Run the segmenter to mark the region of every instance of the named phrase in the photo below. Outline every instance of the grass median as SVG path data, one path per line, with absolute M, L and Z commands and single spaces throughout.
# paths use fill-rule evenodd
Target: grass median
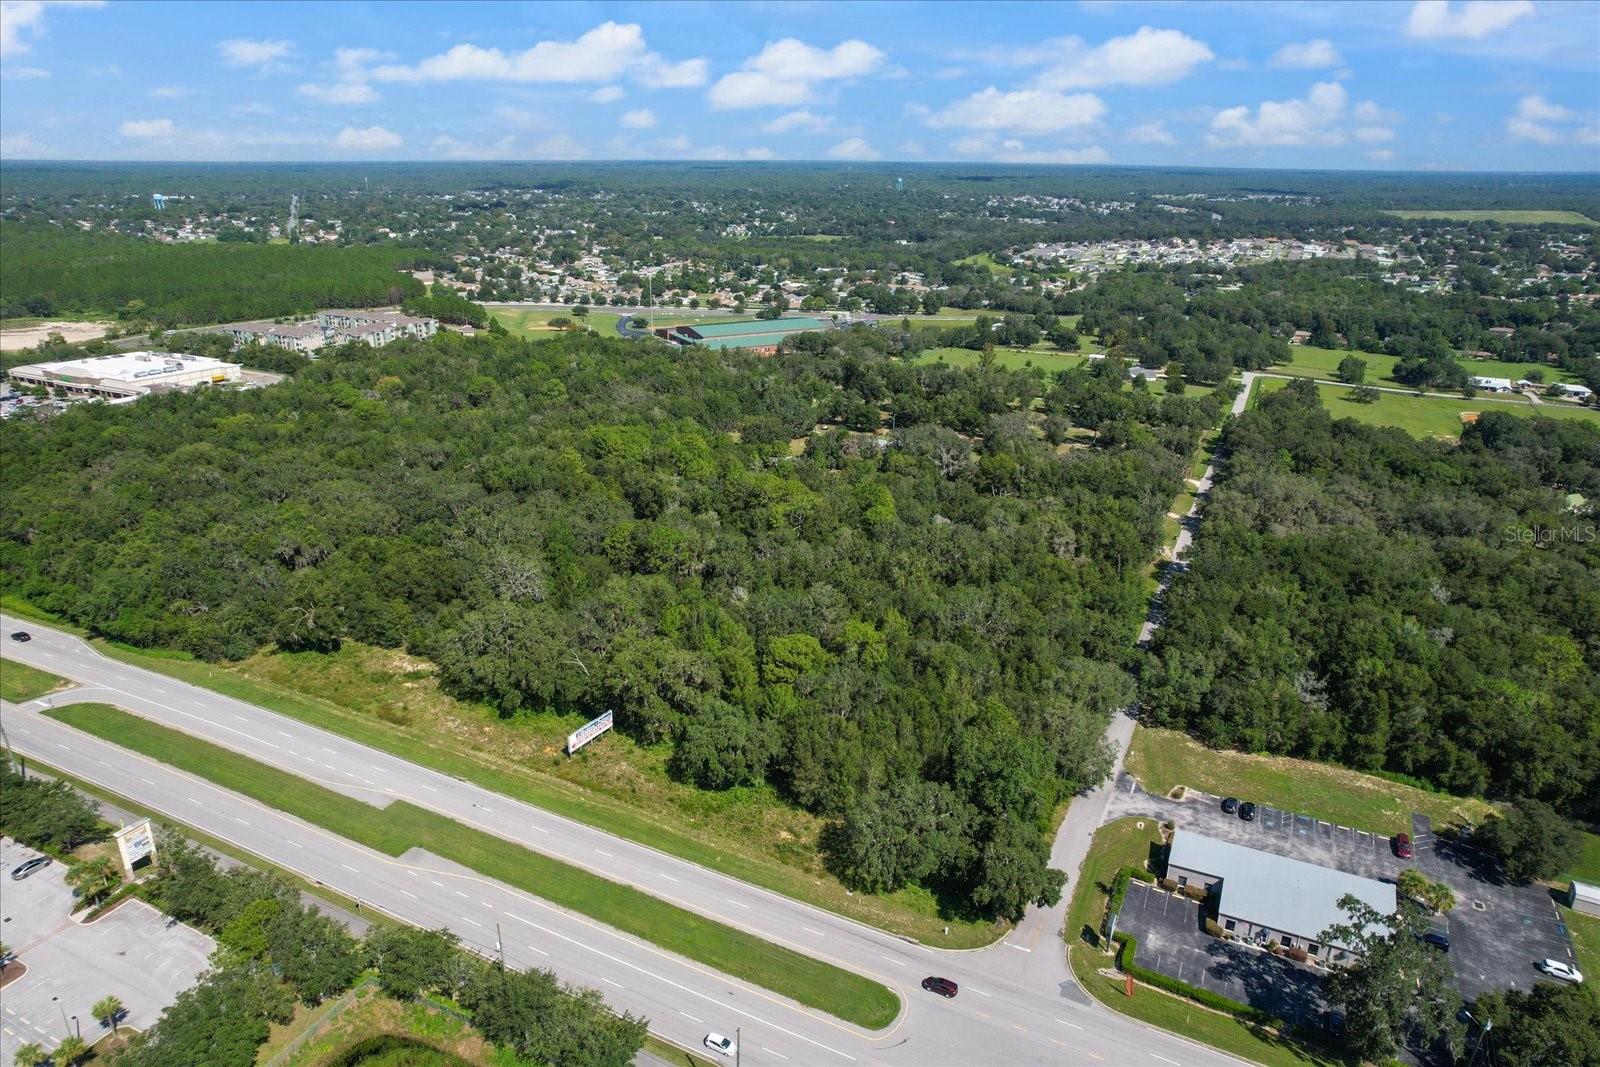
M 0 660 L 0 698 L 17 703 L 25 702 L 66 687 L 73 683 L 49 673 L 9 659 Z
M 213 744 L 103 704 L 79 704 L 45 713 L 68 725 L 194 775 L 393 857 L 418 847 L 659 946 L 871 1030 L 887 1026 L 899 1012 L 899 998 L 884 985 L 715 921 L 400 800 L 382 810 Z

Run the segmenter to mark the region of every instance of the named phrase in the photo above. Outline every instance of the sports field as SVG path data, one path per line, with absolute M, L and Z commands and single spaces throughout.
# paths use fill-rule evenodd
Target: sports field
M 590 329 L 607 336 L 615 336 L 617 323 L 620 317 L 616 312 L 592 310 L 585 319 L 573 315 L 571 309 L 555 309 L 506 306 L 489 306 L 490 313 L 513 335 L 527 337 L 543 336 L 558 331 L 548 324 L 552 318 L 566 318 L 575 323 L 586 323 Z
M 1550 223 L 1600 225 L 1594 220 L 1574 211 L 1555 210 L 1491 209 L 1487 210 L 1395 210 L 1386 213 L 1405 219 L 1434 219 L 1450 221 L 1471 222 L 1483 221 L 1510 224 L 1533 224 Z
M 1337 418 L 1350 418 L 1373 425 L 1397 427 L 1419 437 L 1458 438 L 1463 426 L 1462 413 L 1493 411 L 1508 411 L 1515 414 L 1587 419 L 1600 424 L 1600 410 L 1553 403 L 1536 405 L 1524 399 L 1506 399 L 1478 397 L 1473 399 L 1380 392 L 1377 400 L 1370 404 L 1355 403 L 1351 398 L 1352 391 L 1349 387 L 1319 383 L 1318 387 L 1324 406 Z M 1288 386 L 1288 380 L 1280 378 L 1260 378 L 1257 387 L 1261 396 Z
M 1007 369 L 1018 370 L 1034 367 L 1051 374 L 1081 366 L 1085 361 L 1083 354 L 1062 352 L 1047 346 L 1040 349 L 996 348 L 994 352 L 996 365 Z M 942 347 L 925 350 L 916 358 L 915 363 L 934 363 L 943 362 L 960 368 L 971 368 L 980 366 L 981 352 L 964 348 Z

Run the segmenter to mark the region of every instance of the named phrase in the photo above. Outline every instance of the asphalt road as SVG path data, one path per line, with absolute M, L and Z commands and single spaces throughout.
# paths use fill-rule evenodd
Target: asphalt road
M 77 689 L 4 709 L 5 735 L 16 750 L 95 783 L 411 923 L 451 929 L 480 952 L 493 952 L 498 924 L 509 964 L 550 968 L 565 980 L 598 988 L 615 1008 L 649 1016 L 652 1030 L 673 1041 L 696 1047 L 706 1032 L 743 1030 L 744 1061 L 753 1064 L 909 1064 L 1074 1063 L 1206 1065 L 1237 1061 L 1087 1002 L 1070 978 L 1058 935 L 1065 905 L 1035 910 L 1007 940 L 983 950 L 957 952 L 925 947 L 385 754 L 273 712 L 106 658 L 74 636 L 1 615 L 0 630 L 28 629 L 34 641 L 4 644 L 4 655 L 79 682 Z M 881 980 L 900 992 L 906 1007 L 891 1028 L 871 1034 L 417 850 L 396 860 L 37 714 L 45 707 L 70 701 L 104 701 L 279 767 L 380 807 L 402 798 L 724 922 Z M 960 982 L 961 995 L 950 1002 L 922 991 L 917 983 L 934 973 Z

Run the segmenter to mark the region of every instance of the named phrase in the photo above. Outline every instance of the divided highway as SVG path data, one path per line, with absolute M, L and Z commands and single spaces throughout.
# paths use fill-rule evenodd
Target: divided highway
M 1074 1063 L 1205 1065 L 1237 1061 L 1090 1003 L 1071 981 L 1057 934 L 1065 908 L 1039 909 L 1006 941 L 979 951 L 953 952 L 925 947 L 392 756 L 276 713 L 102 656 L 78 637 L 0 615 L 4 633 L 26 628 L 35 640 L 4 647 L 5 655 L 80 683 L 72 690 L 3 709 L 5 734 L 13 749 L 106 788 L 411 923 L 452 929 L 467 945 L 492 954 L 498 926 L 510 964 L 550 968 L 565 980 L 598 988 L 615 1008 L 649 1016 L 654 1032 L 694 1048 L 707 1031 L 744 1030 L 744 1060 L 753 1064 L 893 1063 L 897 1064 Z M 420 851 L 394 859 L 42 716 L 45 706 L 101 701 L 216 743 L 380 807 L 399 798 L 880 981 L 899 991 L 906 1006 L 891 1028 L 871 1034 Z M 953 1002 L 923 992 L 917 983 L 931 973 L 954 978 L 963 990 Z

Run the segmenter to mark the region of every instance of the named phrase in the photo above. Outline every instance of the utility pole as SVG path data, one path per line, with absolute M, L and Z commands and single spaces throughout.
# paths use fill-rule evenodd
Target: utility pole
M 497 921 L 496 926 L 496 945 L 497 961 L 499 969 L 503 972 L 505 969 L 505 959 L 501 926 Z
M 742 1055 L 742 1027 L 736 1027 L 735 1052 L 736 1067 L 740 1066 Z

